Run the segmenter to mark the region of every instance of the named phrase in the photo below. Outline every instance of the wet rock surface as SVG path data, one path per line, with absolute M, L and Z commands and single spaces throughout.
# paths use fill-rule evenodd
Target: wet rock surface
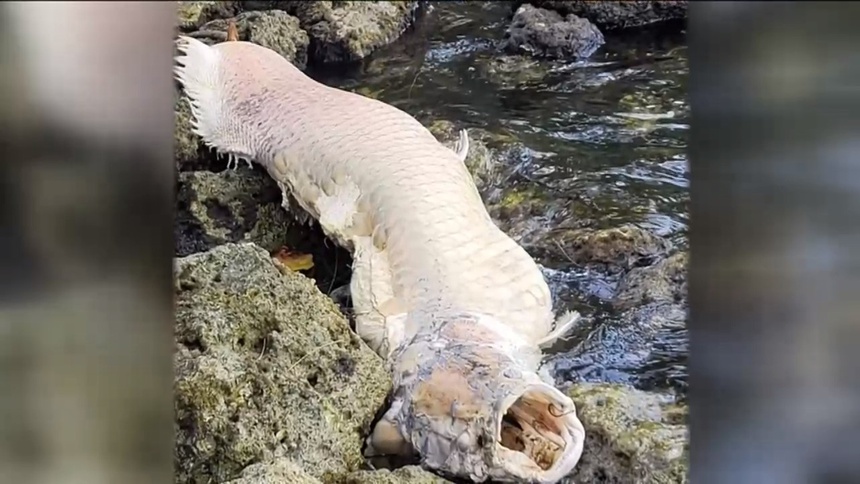
M 641 228 L 630 225 L 600 230 L 578 229 L 567 231 L 560 231 L 550 236 L 557 250 L 574 263 L 581 265 L 596 266 L 615 273 L 636 267 L 650 265 L 666 254 L 671 248 L 671 243 L 665 239 Z
M 615 309 L 621 311 L 661 301 L 670 302 L 681 304 L 686 302 L 687 292 L 686 271 L 689 259 L 687 253 L 682 252 L 673 255 L 651 266 L 631 269 L 620 281 L 612 304 Z
M 502 55 L 493 57 L 479 59 L 476 67 L 479 75 L 490 82 L 504 88 L 510 88 L 537 83 L 543 80 L 548 74 L 549 69 L 546 65 L 531 57 L 519 55 Z
M 673 20 L 686 19 L 688 1 L 667 0 L 647 1 L 638 0 L 628 1 L 549 0 L 529 0 L 528 3 L 536 7 L 555 11 L 563 15 L 572 14 L 589 20 L 601 29 L 613 30 L 637 27 Z
M 176 483 L 222 482 L 237 478 L 250 482 L 254 475 L 300 475 L 299 468 L 307 475 L 330 483 L 358 470 L 364 461 L 360 451 L 364 436 L 390 388 L 390 380 L 379 357 L 360 341 L 331 300 L 320 293 L 310 279 L 276 264 L 267 252 L 251 243 L 222 245 L 206 252 L 178 259 L 175 268 L 176 320 L 175 388 L 176 400 Z M 275 463 L 274 467 L 246 469 L 250 465 L 270 463 L 276 459 L 287 459 L 293 464 Z
M 604 43 L 603 35 L 592 23 L 573 14 L 561 15 L 555 11 L 537 8 L 527 3 L 518 8 L 500 46 L 504 50 L 513 53 L 523 53 L 541 57 L 554 58 L 571 58 L 576 59 L 587 58 Z
M 579 384 L 568 392 L 576 405 L 578 414 L 587 432 L 584 452 L 576 471 L 565 483 L 688 483 L 687 473 L 688 433 L 686 424 L 687 406 L 678 404 L 673 396 L 634 390 L 618 385 L 604 384 Z

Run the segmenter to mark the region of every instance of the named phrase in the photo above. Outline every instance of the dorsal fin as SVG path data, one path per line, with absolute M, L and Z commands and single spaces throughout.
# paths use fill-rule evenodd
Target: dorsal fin
M 235 19 L 230 19 L 228 24 L 227 31 L 226 41 L 239 41 L 239 36 L 235 21 Z

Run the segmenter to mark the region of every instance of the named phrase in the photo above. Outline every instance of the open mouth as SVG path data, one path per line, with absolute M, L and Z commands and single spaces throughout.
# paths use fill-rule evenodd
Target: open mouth
M 501 417 L 498 428 L 498 443 L 510 459 L 511 464 L 518 463 L 515 467 L 528 474 L 549 472 L 563 475 L 569 472 L 578 461 L 582 451 L 584 432 L 581 424 L 575 414 L 573 403 L 556 389 L 545 385 L 533 385 L 513 401 Z M 508 453 L 513 452 L 521 455 L 514 457 Z

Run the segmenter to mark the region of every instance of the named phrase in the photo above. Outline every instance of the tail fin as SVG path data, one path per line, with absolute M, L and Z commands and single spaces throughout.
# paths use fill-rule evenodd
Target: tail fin
M 180 36 L 177 42 L 177 46 L 182 55 L 176 57 L 177 64 L 174 69 L 175 77 L 182 85 L 188 97 L 193 117 L 192 124 L 193 131 L 202 138 L 204 143 L 211 148 L 216 147 L 215 142 L 218 138 L 219 124 L 222 114 L 220 71 L 221 60 L 218 51 L 196 39 L 184 36 Z

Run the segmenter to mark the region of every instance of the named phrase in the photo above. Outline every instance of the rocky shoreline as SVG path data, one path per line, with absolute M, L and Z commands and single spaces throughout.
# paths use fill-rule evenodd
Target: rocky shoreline
M 297 483 L 414 484 L 450 482 L 416 466 L 371 471 L 361 455 L 363 441 L 379 409 L 383 408 L 390 384 L 382 362 L 351 330 L 349 319 L 329 295 L 349 279 L 349 256 L 322 237 L 321 230 L 299 212 L 282 206 L 279 189 L 260 167 L 225 170 L 226 160 L 217 160 L 190 132 L 188 107 L 177 89 L 175 269 L 176 325 L 175 337 L 176 483 Z M 609 304 L 619 314 L 612 345 L 622 341 L 631 356 L 623 361 L 606 361 L 601 338 L 583 343 L 576 365 L 557 365 L 550 370 L 575 402 L 588 435 L 583 458 L 569 482 L 686 482 L 687 450 L 686 403 L 667 392 L 648 392 L 635 388 L 635 381 L 606 374 L 606 368 L 630 366 L 645 367 L 660 359 L 662 344 L 685 342 L 687 256 L 663 238 L 632 226 L 603 229 L 580 227 L 546 233 L 528 224 L 531 206 L 542 203 L 525 192 L 513 197 L 498 190 L 508 175 L 510 152 L 493 141 L 493 134 L 474 129 L 467 163 L 495 219 L 531 250 L 561 250 L 571 264 L 613 274 L 619 281 Z M 270 47 L 303 69 L 359 61 L 400 37 L 420 16 L 425 2 L 238 2 L 181 2 L 178 29 L 212 44 L 226 38 L 227 19 L 234 19 L 241 38 Z M 513 2 L 510 32 L 498 47 L 507 56 L 538 59 L 586 57 L 603 42 L 602 31 L 635 27 L 645 21 L 673 20 L 686 15 L 686 2 L 530 2 Z M 313 255 L 314 268 L 298 271 L 289 268 L 275 254 L 284 247 Z M 441 141 L 452 144 L 455 132 L 452 122 L 440 120 L 429 127 Z

